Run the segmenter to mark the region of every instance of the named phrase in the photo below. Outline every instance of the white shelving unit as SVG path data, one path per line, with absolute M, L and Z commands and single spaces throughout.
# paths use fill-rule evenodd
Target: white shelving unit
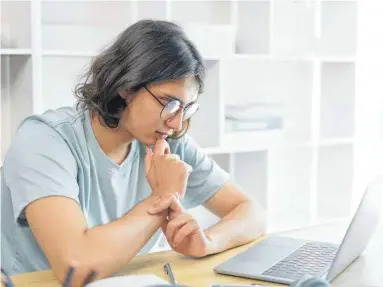
M 147 18 L 172 20 L 181 24 L 200 50 L 206 61 L 207 70 L 206 91 L 201 97 L 201 108 L 193 120 L 190 133 L 197 141 L 233 178 L 245 191 L 258 197 L 270 214 L 269 231 L 288 229 L 340 218 L 350 215 L 355 180 L 354 169 L 356 110 L 355 103 L 357 96 L 355 87 L 358 10 L 359 1 L 300 0 L 202 1 L 155 0 L 151 1 L 20 1 L 2 0 L 1 5 L 1 146 L 2 160 L 17 126 L 23 117 L 49 109 L 74 104 L 73 87 L 94 55 L 116 37 L 119 32 L 137 20 Z M 217 219 L 204 213 L 197 213 L 206 225 Z M 249 119 L 238 119 L 238 114 Z

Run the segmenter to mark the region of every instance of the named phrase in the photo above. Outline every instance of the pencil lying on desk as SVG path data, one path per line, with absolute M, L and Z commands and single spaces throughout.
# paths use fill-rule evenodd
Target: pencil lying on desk
M 14 287 L 14 285 L 11 279 L 5 271 L 1 268 L 1 282 L 4 283 L 5 287 Z
M 70 287 L 73 279 L 74 271 L 75 273 L 75 269 L 72 265 L 68 270 L 67 275 L 66 273 L 66 278 L 63 286 L 66 287 Z M 95 278 L 96 274 L 96 272 L 95 271 L 91 271 L 87 277 L 84 281 L 84 285 L 88 284 Z

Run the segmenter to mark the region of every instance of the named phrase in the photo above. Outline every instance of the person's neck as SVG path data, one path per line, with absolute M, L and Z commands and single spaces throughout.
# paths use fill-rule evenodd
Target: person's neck
M 126 132 L 122 133 L 118 128 L 110 128 L 100 122 L 101 119 L 97 113 L 91 113 L 91 125 L 95 136 L 97 140 L 99 145 L 105 154 L 112 160 L 119 165 L 125 160 L 128 155 L 130 151 L 131 144 L 134 139 Z

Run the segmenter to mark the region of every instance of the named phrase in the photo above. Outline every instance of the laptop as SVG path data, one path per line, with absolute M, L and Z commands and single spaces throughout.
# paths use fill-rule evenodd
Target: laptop
M 216 273 L 249 278 L 271 282 L 286 284 L 290 284 L 298 280 L 308 277 L 316 277 L 323 278 L 331 282 L 349 265 L 362 254 L 374 232 L 379 222 L 382 205 L 383 178 L 377 178 L 367 188 L 358 207 L 343 239 L 340 245 L 325 242 L 304 240 L 274 235 L 269 237 L 254 245 L 245 251 L 235 256 L 214 268 Z

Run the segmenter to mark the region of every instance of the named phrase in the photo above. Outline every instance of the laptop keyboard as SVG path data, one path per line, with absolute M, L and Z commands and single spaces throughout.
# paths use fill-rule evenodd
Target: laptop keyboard
M 322 276 L 329 268 L 336 254 L 338 248 L 334 245 L 322 243 L 309 242 L 304 245 L 285 258 L 262 273 L 264 275 L 275 277 L 286 278 L 297 280 L 307 276 Z

